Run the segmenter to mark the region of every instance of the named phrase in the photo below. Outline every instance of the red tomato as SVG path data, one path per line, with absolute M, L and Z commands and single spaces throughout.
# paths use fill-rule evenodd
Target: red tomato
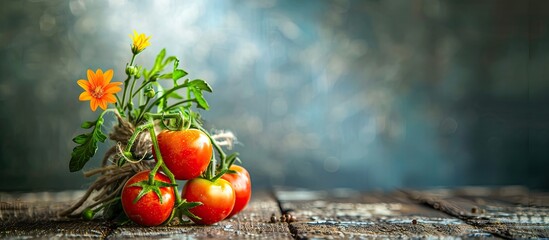
M 161 187 L 159 188 L 162 198 L 162 204 L 157 194 L 151 191 L 142 196 L 135 204 L 133 202 L 143 188 L 138 186 L 129 186 L 142 181 L 148 181 L 150 171 L 146 170 L 138 173 L 129 179 L 123 188 L 121 195 L 121 201 L 123 209 L 127 216 L 133 221 L 140 225 L 147 226 L 156 226 L 161 224 L 167 220 L 170 216 L 175 203 L 174 187 Z M 166 183 L 170 183 L 170 179 L 162 173 L 157 173 L 155 177 L 155 181 L 161 181 Z
M 223 179 L 219 179 L 214 182 L 200 178 L 197 178 L 187 181 L 182 191 L 182 197 L 189 202 L 202 202 L 202 205 L 189 209 L 190 212 L 202 219 L 200 220 L 192 218 L 190 219 L 196 223 L 209 225 L 220 221 L 226 218 L 230 214 L 235 202 L 235 193 L 229 182 Z
M 236 173 L 228 173 L 223 175 L 222 179 L 228 180 L 235 191 L 235 204 L 232 211 L 227 218 L 231 217 L 244 209 L 248 203 L 251 197 L 251 181 L 250 176 L 247 170 L 240 166 L 232 165 L 229 169 L 238 172 Z
M 175 131 L 166 130 L 158 134 L 157 138 L 161 154 L 164 161 L 169 170 L 173 173 L 176 179 L 181 180 L 187 180 L 198 177 L 204 172 L 208 165 L 212 156 L 212 144 L 206 134 L 199 130 L 195 129 L 187 129 L 189 130 Z M 153 155 L 156 159 L 155 151 L 153 151 Z

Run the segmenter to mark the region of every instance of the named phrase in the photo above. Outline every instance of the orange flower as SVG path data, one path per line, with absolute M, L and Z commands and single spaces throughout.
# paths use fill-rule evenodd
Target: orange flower
M 144 49 L 150 45 L 150 44 L 149 40 L 151 36 L 147 36 L 143 33 L 139 34 L 135 31 L 134 32 L 134 36 L 130 35 L 133 41 L 132 48 L 132 52 L 135 54 L 137 54 L 143 51 Z
M 113 76 L 113 70 L 111 69 L 103 73 L 102 69 L 98 69 L 95 73 L 90 69 L 88 69 L 87 74 L 88 80 L 81 79 L 77 81 L 77 84 L 85 90 L 79 97 L 79 101 L 85 101 L 90 100 L 90 108 L 95 112 L 99 105 L 104 111 L 107 107 L 107 103 L 115 103 L 116 101 L 114 94 L 122 90 L 118 86 L 122 84 L 121 82 L 114 82 L 110 83 Z

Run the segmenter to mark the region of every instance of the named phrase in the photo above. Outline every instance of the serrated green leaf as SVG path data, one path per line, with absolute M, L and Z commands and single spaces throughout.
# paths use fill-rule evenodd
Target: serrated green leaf
M 89 134 L 82 134 L 80 135 L 79 135 L 72 139 L 73 142 L 79 144 L 84 144 L 87 140 L 89 138 Z
M 192 86 L 196 87 L 197 89 L 206 91 L 211 92 L 212 92 L 212 88 L 211 87 L 206 81 L 200 79 L 196 79 L 194 80 L 189 82 L 189 85 Z
M 193 86 L 194 87 L 189 87 L 189 88 L 192 92 L 196 99 L 197 105 L 197 107 L 207 110 L 209 110 L 209 106 L 207 102 L 203 96 L 201 91 L 195 87 Z
M 181 69 L 176 69 L 173 71 L 172 78 L 175 81 L 187 75 L 188 73 L 185 71 Z
M 82 123 L 81 128 L 86 129 L 88 129 L 94 126 L 95 126 L 96 122 L 96 121 L 86 121 Z
M 74 148 L 71 154 L 71 158 L 69 164 L 69 168 L 70 172 L 80 171 L 90 159 L 94 156 L 97 151 L 98 147 L 97 143 L 105 141 L 107 137 L 101 130 L 102 125 L 104 121 L 103 118 L 103 114 L 101 114 L 95 122 L 95 126 L 91 133 L 86 134 L 82 134 L 74 138 L 73 141 L 79 145 Z

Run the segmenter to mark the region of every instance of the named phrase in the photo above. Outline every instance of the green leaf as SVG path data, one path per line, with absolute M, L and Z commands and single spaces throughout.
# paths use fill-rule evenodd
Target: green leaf
M 209 106 L 207 102 L 203 96 L 201 91 L 198 89 L 194 87 L 189 87 L 195 97 L 197 101 L 197 107 L 207 110 L 209 109 Z
M 188 73 L 185 71 L 181 69 L 176 69 L 173 71 L 172 78 L 175 81 L 187 75 Z
M 98 148 L 98 142 L 104 142 L 107 138 L 105 134 L 101 130 L 102 125 L 104 121 L 103 118 L 103 114 L 101 114 L 95 122 L 95 125 L 91 133 L 79 135 L 72 140 L 79 145 L 74 148 L 71 154 L 71 159 L 69 165 L 70 172 L 75 172 L 81 170 L 85 165 L 95 154 Z
M 150 78 L 154 75 L 160 72 L 164 69 L 166 65 L 173 61 L 175 61 L 178 59 L 174 56 L 167 57 L 164 61 L 164 59 L 166 55 L 166 50 L 162 49 L 157 56 L 155 60 L 155 62 L 151 70 L 150 71 L 144 70 L 143 72 L 146 80 L 150 79 Z M 165 74 L 159 76 L 159 78 L 170 79 L 171 79 L 171 75 Z
M 81 128 L 86 129 L 88 129 L 94 126 L 95 126 L 96 122 L 96 121 L 86 121 L 82 123 Z
M 82 134 L 72 139 L 73 142 L 79 144 L 84 144 L 87 140 L 89 138 L 89 134 Z
M 190 86 L 193 86 L 201 90 L 208 91 L 208 92 L 212 92 L 212 88 L 211 87 L 206 81 L 200 79 L 196 79 L 194 80 L 189 82 Z
M 172 73 L 167 73 L 169 74 L 163 74 L 159 75 L 158 79 L 172 79 Z
M 207 102 L 203 96 L 202 91 L 205 91 L 212 92 L 210 85 L 203 80 L 199 79 L 196 79 L 189 82 L 185 80 L 185 84 L 189 87 L 187 88 L 192 92 L 195 97 L 197 101 L 197 107 L 207 110 L 209 109 L 209 106 Z
M 162 69 L 168 64 L 173 61 L 180 61 L 176 58 L 178 57 L 172 56 L 171 56 L 167 58 L 164 62 L 161 67 L 162 67 Z
M 172 92 L 168 94 L 167 97 L 168 98 L 179 99 L 183 99 L 183 97 L 176 92 Z
M 160 51 L 160 52 L 157 56 L 155 60 L 155 63 L 153 69 L 157 69 L 156 68 L 161 66 L 163 60 L 166 54 L 166 50 L 165 48 Z

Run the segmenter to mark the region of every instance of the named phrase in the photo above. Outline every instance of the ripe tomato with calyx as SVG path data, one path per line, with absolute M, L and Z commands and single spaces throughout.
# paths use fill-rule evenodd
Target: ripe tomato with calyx
M 224 174 L 221 178 L 227 180 L 231 185 L 235 191 L 235 204 L 232 211 L 227 218 L 231 217 L 243 210 L 247 205 L 251 197 L 251 181 L 250 176 L 247 170 L 240 166 L 232 165 L 229 169 L 234 171 L 237 173 L 228 173 Z
M 214 181 L 201 178 L 196 178 L 186 182 L 182 191 L 182 198 L 189 202 L 200 202 L 203 204 L 192 208 L 188 210 L 201 219 L 190 217 L 192 221 L 198 224 L 210 225 L 220 221 L 226 218 L 230 214 L 235 202 L 235 193 L 229 182 L 223 179 L 218 179 Z
M 206 134 L 199 130 L 195 129 L 187 129 L 178 131 L 164 130 L 158 134 L 157 139 L 160 151 L 164 162 L 168 168 L 174 175 L 177 180 L 187 180 L 198 177 L 204 172 L 208 165 L 212 156 L 212 143 Z M 153 151 L 154 158 L 157 159 L 155 151 Z
M 167 220 L 170 216 L 175 203 L 175 199 L 174 188 L 170 186 L 170 179 L 162 173 L 156 173 L 155 178 L 155 184 L 152 186 L 148 185 L 149 175 L 150 171 L 146 170 L 138 173 L 133 176 L 127 181 L 122 190 L 121 197 L 121 201 L 123 209 L 126 214 L 131 220 L 140 225 L 147 226 L 156 226 L 161 224 Z M 136 197 L 145 189 L 146 193 L 136 201 Z M 161 199 L 153 189 L 155 187 L 159 188 Z

